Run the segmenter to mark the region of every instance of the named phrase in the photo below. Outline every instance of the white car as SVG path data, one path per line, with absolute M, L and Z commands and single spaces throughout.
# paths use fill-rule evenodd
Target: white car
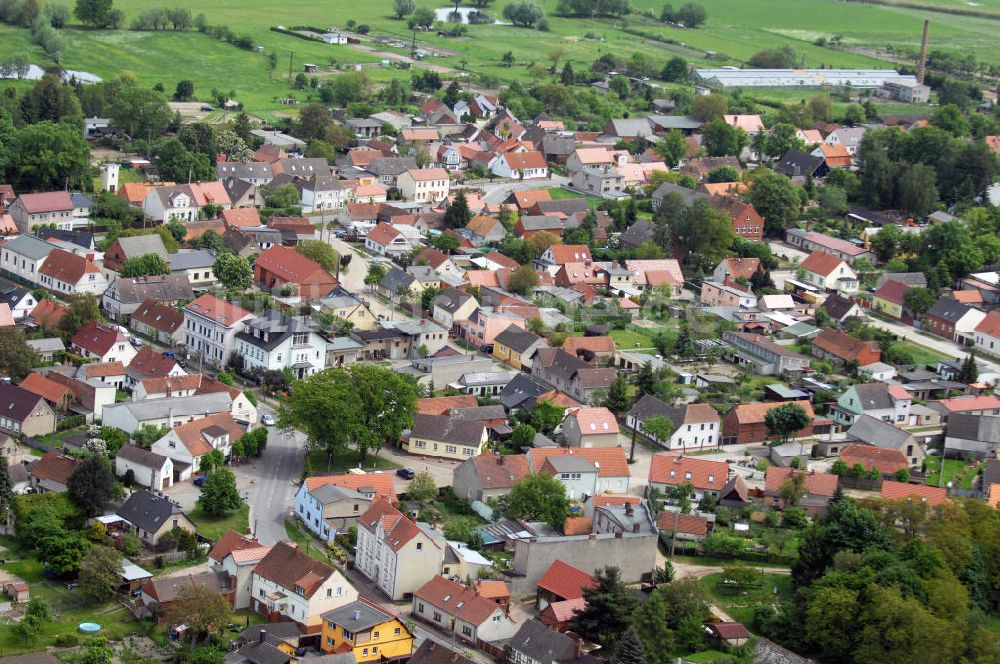
M 268 414 L 264 414 L 261 418 L 261 422 L 266 426 L 275 426 L 275 421 L 274 417 Z

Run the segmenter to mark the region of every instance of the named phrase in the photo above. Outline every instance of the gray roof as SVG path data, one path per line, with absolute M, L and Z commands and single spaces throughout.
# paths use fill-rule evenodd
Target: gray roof
M 155 533 L 175 514 L 182 514 L 181 509 L 167 498 L 160 497 L 144 490 L 133 493 L 115 513 L 135 526 L 150 533 Z
M 870 364 L 860 367 L 860 371 L 870 374 L 881 373 L 888 371 L 895 371 L 895 367 L 883 362 L 875 362 Z
M 774 166 L 774 171 L 790 176 L 800 176 L 804 177 L 815 173 L 824 163 L 825 159 L 794 149 L 789 149 Z
M 26 257 L 34 261 L 48 256 L 57 246 L 33 236 L 27 235 L 21 235 L 10 240 L 3 246 L 10 251 Z
M 634 223 L 624 232 L 623 232 L 620 237 L 618 242 L 637 247 L 647 241 L 652 241 L 654 237 L 656 226 L 653 222 L 646 220 L 639 220 Z
M 574 455 L 566 455 L 564 456 L 552 456 L 546 458 L 546 463 L 550 464 L 558 473 L 594 473 L 598 471 L 593 463 L 582 456 Z
M 167 457 L 151 451 L 126 443 L 120 449 L 116 456 L 146 467 L 160 469 L 168 461 Z
M 194 396 L 172 397 L 135 402 L 125 402 L 104 407 L 105 418 L 109 410 L 120 409 L 127 409 L 139 422 L 165 418 L 171 415 L 178 418 L 225 412 L 230 411 L 232 400 L 228 392 L 219 392 Z
M 65 346 L 62 340 L 58 338 L 45 338 L 43 339 L 26 340 L 26 343 L 37 353 L 56 352 L 65 350 Z
M 842 321 L 851 309 L 858 305 L 853 299 L 848 298 L 836 293 L 832 293 L 826 298 L 821 306 L 831 318 L 839 322 Z
M 156 234 L 148 234 L 128 237 L 120 237 L 116 240 L 127 258 L 133 258 L 152 253 L 157 255 L 164 259 L 169 261 L 168 253 L 160 235 Z
M 985 466 L 981 478 L 981 486 L 987 489 L 994 484 L 1000 484 L 1000 459 L 986 459 Z
M 859 405 L 863 410 L 888 409 L 894 407 L 894 401 L 888 391 L 888 386 L 884 383 L 867 383 L 854 386 L 859 401 Z
M 292 656 L 273 645 L 267 642 L 261 643 L 259 641 L 247 643 L 237 651 L 238 655 L 255 664 L 287 664 L 291 661 Z
M 414 420 L 411 432 L 411 437 L 424 438 L 431 440 L 477 447 L 480 445 L 485 427 L 481 422 L 470 420 L 463 420 L 442 415 L 418 414 L 414 415 Z
M 271 623 L 252 625 L 244 629 L 241 633 L 241 637 L 248 641 L 260 641 L 260 629 L 266 630 L 266 634 L 265 641 L 274 645 L 281 642 L 287 642 L 297 646 L 301 634 L 295 622 L 288 621 L 283 622 Z
M 912 435 L 907 432 L 877 418 L 866 415 L 861 415 L 847 432 L 848 437 L 883 449 L 899 449 L 913 441 Z
M 539 336 L 512 323 L 495 337 L 495 342 L 499 343 L 520 353 L 525 351 L 532 345 L 541 339 Z
M 383 176 L 397 176 L 408 170 L 417 168 L 417 164 L 415 158 L 411 157 L 375 157 L 369 164 L 366 170 L 374 175 Z
M 703 198 L 709 198 L 707 194 L 689 189 L 673 183 L 664 182 L 652 193 L 652 199 L 657 200 L 661 200 L 667 193 L 677 193 L 682 197 L 687 205 L 691 205 L 697 200 Z
M 378 286 L 394 293 L 405 292 L 415 281 L 414 277 L 394 265 L 379 282 Z
M 449 313 L 454 313 L 469 300 L 473 297 L 465 292 L 457 288 L 449 288 L 434 299 L 434 306 L 440 308 Z
M 955 413 L 948 416 L 946 437 L 979 441 L 990 443 L 1000 443 L 1000 417 L 975 415 L 960 413 Z
M 649 120 L 656 125 L 665 129 L 670 129 L 693 130 L 701 128 L 703 123 L 689 116 L 680 116 L 653 114 L 648 116 Z
M 513 650 L 522 654 L 530 661 L 544 662 L 548 664 L 575 657 L 577 644 L 575 640 L 565 634 L 555 631 L 538 621 L 532 619 L 523 623 L 510 642 L 510 646 Z
M 499 397 L 502 405 L 509 410 L 519 408 L 529 403 L 533 404 L 535 398 L 549 390 L 550 389 L 525 373 L 518 373 L 502 390 Z
M 228 177 L 235 178 L 242 180 L 253 180 L 265 179 L 270 180 L 273 176 L 271 163 L 262 162 L 252 162 L 248 163 L 225 161 L 220 161 L 216 163 L 216 171 L 218 179 L 223 179 Z
M 344 628 L 353 633 L 361 632 L 393 619 L 391 615 L 367 602 L 359 600 L 333 610 L 321 614 L 322 619 Z
M 926 287 L 927 283 L 926 274 L 919 272 L 896 272 L 892 273 L 884 273 L 877 281 L 875 287 L 876 290 L 889 281 L 896 281 L 914 287 Z
M 117 292 L 116 301 L 123 303 L 132 303 L 139 304 L 148 299 L 165 302 L 193 299 L 194 295 L 191 285 L 185 275 L 152 276 L 133 278 L 119 278 L 113 282 L 112 286 Z
M 368 500 L 367 496 L 360 492 L 349 488 L 340 486 L 333 484 L 324 484 L 309 492 L 312 496 L 319 500 L 321 504 L 326 505 L 345 499 L 364 500 Z M 373 488 L 372 493 L 375 493 Z
M 215 256 L 211 251 L 202 249 L 198 250 L 190 249 L 182 249 L 177 252 L 168 256 L 169 263 L 172 271 L 211 267 L 215 261 Z
M 624 118 L 612 119 L 611 122 L 615 135 L 621 137 L 644 136 L 651 136 L 653 133 L 653 129 L 649 120 L 644 118 Z
M 667 417 L 676 422 L 678 421 L 674 416 L 675 413 L 678 409 L 649 394 L 644 394 L 640 400 L 633 405 L 626 415 L 637 418 L 640 422 L 655 416 L 662 416 Z M 680 421 L 684 421 L 682 416 Z
M 961 319 L 972 307 L 957 301 L 953 298 L 944 296 L 937 300 L 931 308 L 926 313 L 926 315 L 941 319 L 951 323 L 955 323 Z

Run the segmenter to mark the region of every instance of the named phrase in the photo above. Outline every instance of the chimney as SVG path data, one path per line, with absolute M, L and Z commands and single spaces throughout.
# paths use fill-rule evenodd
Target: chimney
M 634 509 L 632 503 L 626 501 L 625 506 L 625 514 L 629 516 L 633 515 L 634 513 Z
M 357 621 L 360 620 L 361 615 L 360 611 L 355 610 L 353 613 L 353 620 Z
M 505 462 L 504 455 L 503 456 L 502 454 L 498 456 L 497 461 L 498 465 L 503 466 Z
M 259 632 L 259 642 L 260 644 L 264 644 L 266 639 L 267 630 L 265 629 L 260 629 Z
M 640 525 L 642 525 L 638 523 L 634 523 L 632 528 L 632 532 L 635 533 L 639 533 L 640 531 Z
M 916 79 L 918 84 L 924 84 L 926 69 L 926 61 L 928 48 L 929 34 L 929 20 L 925 19 L 921 44 L 918 58 Z
M 618 539 L 623 539 L 623 531 L 616 531 L 615 534 L 615 538 Z

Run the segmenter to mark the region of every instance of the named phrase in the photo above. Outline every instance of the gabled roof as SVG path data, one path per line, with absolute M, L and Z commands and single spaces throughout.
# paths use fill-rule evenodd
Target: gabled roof
M 245 428 L 235 421 L 228 411 L 214 414 L 176 426 L 172 431 L 182 442 L 192 457 L 196 458 L 208 453 L 214 449 L 212 441 L 228 434 L 230 445 L 242 437 L 245 432 Z
M 838 322 L 842 321 L 850 311 L 858 306 L 854 300 L 843 296 L 837 293 L 830 293 L 820 307 L 825 310 L 832 319 Z
M 779 491 L 784 483 L 789 480 L 793 473 L 800 473 L 804 475 L 806 493 L 821 496 L 832 497 L 836 491 L 839 479 L 837 475 L 830 473 L 798 471 L 792 468 L 769 466 L 766 471 L 765 484 L 765 491 Z
M 728 482 L 729 468 L 727 463 L 720 461 L 714 461 L 676 454 L 662 453 L 655 453 L 652 458 L 649 474 L 650 483 L 677 485 L 689 482 L 697 489 L 719 491 Z
M 44 329 L 53 329 L 57 327 L 62 318 L 68 311 L 67 307 L 59 303 L 49 299 L 41 299 L 30 313 L 30 317 L 36 321 L 38 325 Z
M 33 477 L 42 480 L 48 480 L 63 485 L 67 485 L 70 477 L 82 461 L 74 457 L 64 454 L 59 451 L 53 450 L 46 453 L 30 467 L 30 472 Z
M 613 353 L 616 349 L 614 339 L 609 336 L 585 336 L 581 337 L 571 336 L 566 338 L 562 347 L 565 350 L 574 354 L 579 354 L 579 351 L 584 350 L 594 353 Z
M 159 331 L 171 334 L 180 328 L 183 323 L 184 315 L 180 310 L 149 298 L 143 302 L 131 317 L 131 322 L 139 322 Z
M 429 538 L 419 525 L 410 520 L 388 502 L 380 497 L 372 502 L 370 508 L 357 518 L 359 525 L 375 535 L 380 524 L 381 524 L 385 541 L 392 550 L 397 552 L 417 536 L 423 534 Z
M 857 440 L 880 449 L 900 450 L 912 442 L 913 438 L 910 433 L 878 418 L 863 414 L 857 418 L 847 432 L 848 439 Z
M 92 262 L 85 257 L 57 248 L 50 253 L 39 271 L 39 273 L 68 284 L 75 285 L 88 273 L 100 273 L 100 269 Z
M 435 576 L 413 593 L 414 598 L 419 599 L 433 606 L 446 614 L 473 625 L 480 625 L 491 618 L 501 608 L 495 601 L 479 596 L 473 588 L 440 576 Z
M 60 211 L 69 211 L 73 210 L 73 204 L 69 192 L 60 190 L 60 191 L 21 194 L 18 198 L 24 206 L 27 212 L 33 214 Z
M 168 357 L 144 345 L 136 354 L 129 363 L 127 370 L 128 375 L 140 380 L 148 378 L 165 377 L 178 365 L 176 359 Z
M 486 490 L 499 489 L 508 489 L 530 472 L 526 455 L 508 455 L 480 454 L 462 463 L 474 465 L 482 489 Z
M 551 629 L 537 620 L 531 619 L 521 624 L 520 628 L 510 642 L 510 646 L 515 652 L 520 653 L 530 661 L 543 662 L 547 664 L 577 660 L 578 641 L 568 635 Z M 590 655 L 586 655 L 587 662 L 598 661 Z
M 520 353 L 525 351 L 542 338 L 537 335 L 514 324 L 512 324 L 495 337 L 495 342 Z
M 576 420 L 581 435 L 610 434 L 615 434 L 619 432 L 619 426 L 613 413 L 605 407 L 582 407 L 572 411 L 567 415 L 567 419 L 571 418 Z
M 138 464 L 147 468 L 161 469 L 168 460 L 168 457 L 156 453 L 127 443 L 120 448 L 116 457 L 120 457 L 133 463 Z
M 333 568 L 298 550 L 297 547 L 287 542 L 277 542 L 252 572 L 293 593 L 300 594 L 308 599 L 336 572 Z
M 409 664 L 477 664 L 474 660 L 468 658 L 463 655 L 429 639 L 425 639 L 421 644 L 413 653 L 409 660 Z M 38 663 L 41 664 L 54 664 L 49 662 Z
M 151 234 L 138 235 L 127 237 L 118 237 L 115 242 L 120 248 L 126 259 L 140 257 L 147 254 L 156 254 L 165 260 L 169 260 L 167 251 L 162 239 L 159 234 Z
M 251 313 L 236 305 L 229 303 L 210 294 L 205 294 L 184 306 L 185 312 L 202 316 L 230 328 Z
M 598 477 L 630 477 L 630 472 L 627 457 L 623 448 L 615 447 L 570 448 L 560 447 L 547 447 L 545 448 L 534 448 L 529 451 L 527 456 L 534 470 L 540 469 L 544 462 L 551 457 L 568 456 L 582 457 L 598 469 Z
M 115 299 L 120 302 L 129 304 L 142 302 L 146 300 L 154 300 L 160 302 L 169 302 L 193 299 L 194 295 L 192 287 L 186 275 L 182 274 L 171 274 L 171 275 L 136 277 L 138 278 L 119 278 L 114 281 L 112 290 L 116 292 Z
M 881 499 L 886 500 L 908 500 L 914 502 L 924 502 L 930 506 L 934 506 L 949 502 L 947 495 L 947 489 L 943 488 L 884 480 L 881 489 Z
M 77 332 L 72 340 L 72 344 L 100 357 L 109 352 L 116 344 L 127 343 L 126 337 L 115 327 L 106 326 L 97 321 L 91 321 Z
M 708 532 L 709 519 L 703 516 L 692 514 L 685 514 L 678 511 L 665 510 L 659 513 L 656 517 L 657 526 L 661 531 L 681 533 L 705 537 Z
M 991 337 L 1000 338 L 1000 312 L 996 311 L 990 311 L 982 321 L 976 326 L 974 331 Z
M 811 418 L 815 417 L 811 403 L 805 400 L 799 400 L 790 402 L 777 402 L 757 403 L 737 404 L 734 409 L 737 421 L 741 424 L 756 424 L 763 423 L 767 414 L 771 409 L 790 403 L 794 403 L 802 407 Z
M 302 283 L 318 274 L 322 278 L 333 282 L 334 278 L 316 262 L 308 258 L 292 248 L 280 245 L 274 245 L 263 252 L 256 259 L 255 266 L 277 276 L 285 282 L 296 283 Z
M 906 292 L 911 289 L 909 285 L 896 281 L 889 280 L 884 284 L 874 293 L 873 297 L 902 306 L 904 302 Z
M 877 468 L 882 474 L 892 474 L 909 466 L 905 455 L 897 449 L 886 449 L 870 445 L 852 444 L 844 447 L 841 451 L 839 458 L 846 463 L 849 468 L 853 468 L 856 464 L 860 464 L 867 470 Z
M 48 379 L 37 373 L 30 373 L 18 384 L 21 388 L 39 396 L 51 403 L 61 405 L 67 397 L 72 395 L 72 391 L 65 386 Z
M 411 428 L 411 437 L 418 438 L 424 438 L 435 441 L 477 447 L 481 445 L 485 427 L 483 423 L 469 420 L 460 420 L 444 415 L 428 415 L 419 413 L 414 416 L 413 424 Z
M 800 263 L 800 268 L 807 271 L 827 277 L 835 271 L 844 261 L 838 256 L 819 250 L 815 250 Z
M 813 340 L 813 345 L 833 355 L 846 361 L 856 361 L 863 351 L 868 351 L 880 354 L 878 343 L 874 341 L 863 341 L 834 328 L 825 328 Z
M 155 533 L 168 522 L 173 515 L 182 513 L 181 509 L 170 500 L 145 490 L 133 492 L 117 511 L 116 514 L 135 526 L 150 533 Z
M 333 625 L 340 627 L 345 631 L 356 634 L 370 630 L 379 625 L 396 619 L 396 617 L 374 604 L 363 599 L 360 599 L 322 614 L 322 619 Z
M 394 503 L 397 499 L 391 473 L 374 472 L 359 475 L 351 474 L 306 477 L 305 484 L 308 491 L 313 492 L 326 485 L 333 485 L 357 491 L 364 494 L 370 494 Z
M 543 154 L 537 151 L 528 151 L 519 153 L 507 153 L 503 155 L 510 168 L 514 170 L 543 169 L 547 168 L 547 163 Z
M 596 587 L 597 583 L 591 574 L 572 566 L 559 559 L 555 559 L 536 584 L 538 589 L 547 591 L 564 599 L 571 599 L 582 598 L 584 589 Z
M 993 395 L 982 395 L 978 396 L 960 396 L 947 399 L 938 400 L 931 403 L 939 406 L 949 413 L 971 412 L 972 411 L 1000 409 L 1000 398 Z
M 442 415 L 447 414 L 450 410 L 458 408 L 473 408 L 478 406 L 478 401 L 474 395 L 454 395 L 456 396 L 422 398 L 417 400 L 417 413 L 435 415 Z

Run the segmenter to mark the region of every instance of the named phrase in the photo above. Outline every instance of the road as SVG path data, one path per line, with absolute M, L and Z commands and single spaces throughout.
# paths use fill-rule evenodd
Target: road
M 969 354 L 965 347 L 951 341 L 918 332 L 913 327 L 899 323 L 890 322 L 879 318 L 869 317 L 868 324 L 874 327 L 887 331 L 913 343 L 924 346 L 954 359 L 964 360 Z M 986 359 L 981 355 L 977 355 L 975 359 L 979 368 L 980 378 L 993 382 L 1000 377 L 1000 365 L 990 360 Z M 999 374 L 996 376 L 984 376 L 984 374 Z
M 552 174 L 547 180 L 507 181 L 480 185 L 476 187 L 483 190 L 483 201 L 488 204 L 500 204 L 514 191 L 518 191 L 543 188 L 562 187 L 571 183 L 568 177 Z

